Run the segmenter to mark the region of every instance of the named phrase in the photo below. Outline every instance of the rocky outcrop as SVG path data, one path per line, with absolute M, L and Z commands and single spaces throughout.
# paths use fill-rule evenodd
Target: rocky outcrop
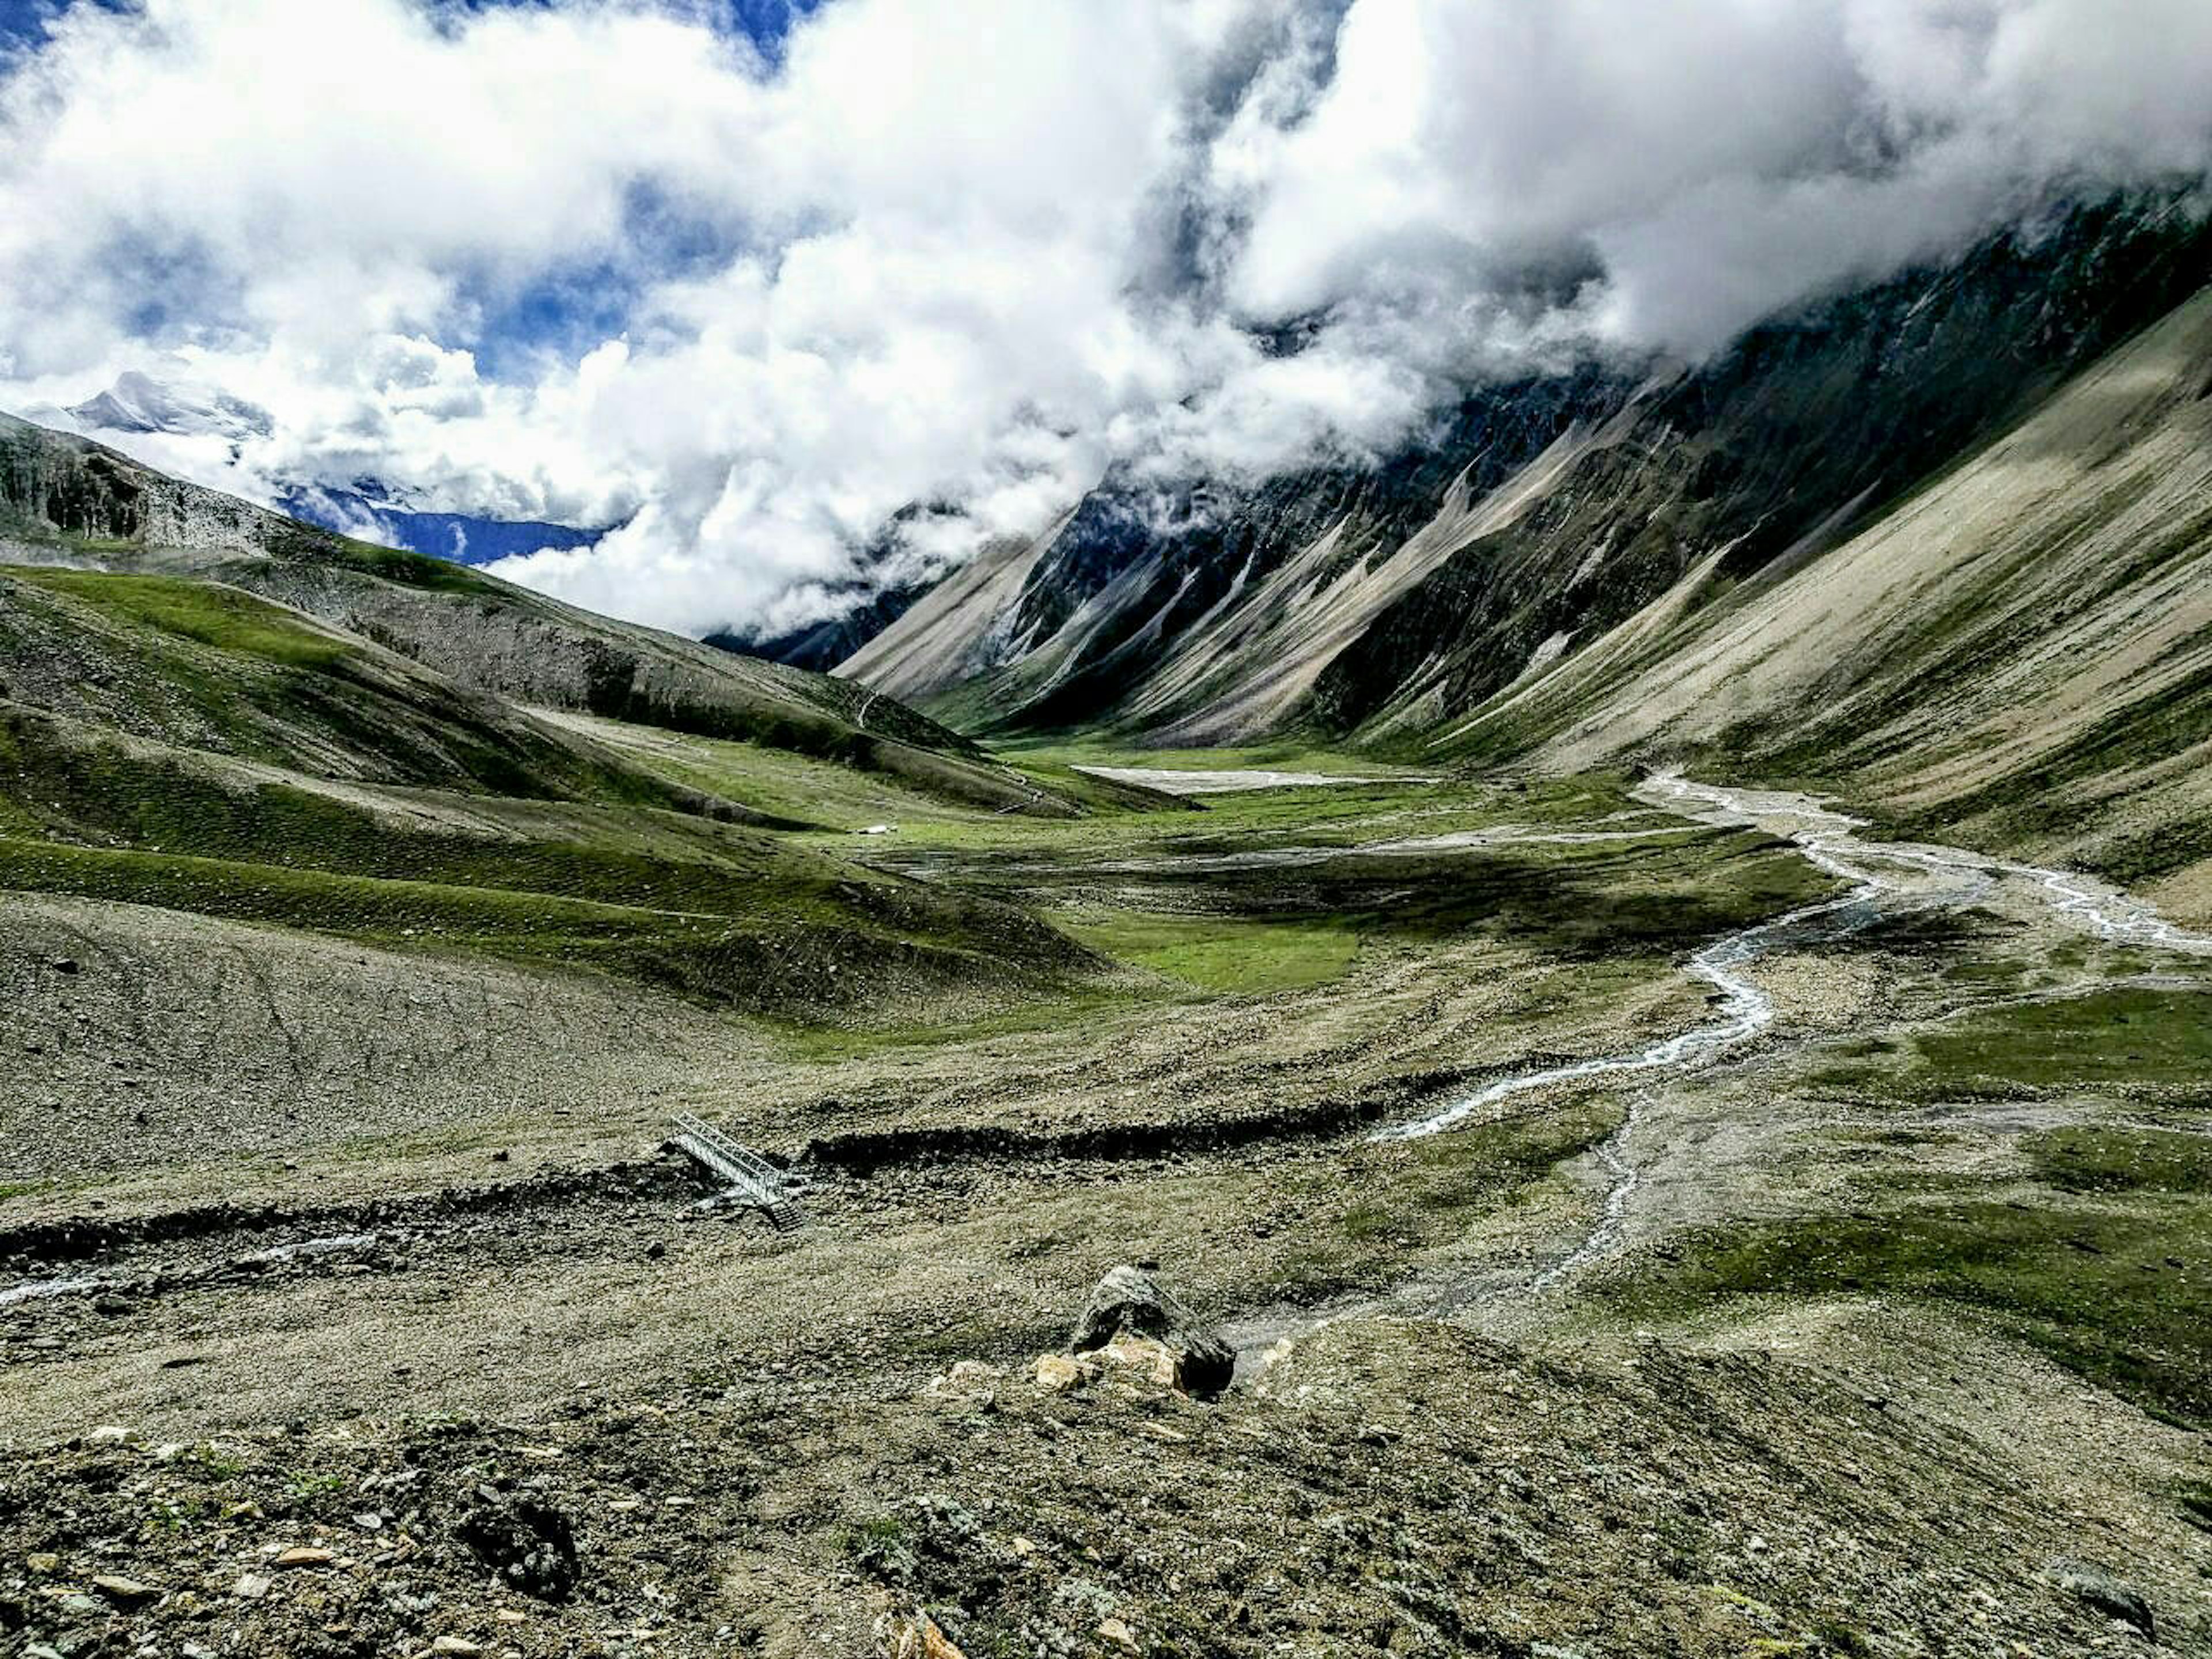
M 1068 1344 L 1072 1356 L 1103 1353 L 1111 1359 L 1149 1364 L 1156 1379 L 1199 1397 L 1216 1396 L 1231 1383 L 1236 1358 L 1234 1349 L 1204 1327 L 1180 1300 L 1139 1267 L 1126 1265 L 1114 1268 L 1100 1281 Z
M 283 520 L 243 501 L 164 476 L 100 445 L 0 415 L 0 539 L 9 531 L 39 540 L 62 535 L 95 543 L 171 544 L 241 551 L 263 550 Z

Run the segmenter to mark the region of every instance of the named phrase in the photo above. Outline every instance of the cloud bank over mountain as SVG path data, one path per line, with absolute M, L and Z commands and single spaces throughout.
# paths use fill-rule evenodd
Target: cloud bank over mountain
M 1395 444 L 1466 381 L 1594 349 L 1699 356 L 1773 308 L 1932 256 L 2034 210 L 2055 191 L 2203 174 L 2212 161 L 2212 9 L 2185 0 L 1722 0 L 1667 8 L 1636 0 L 830 0 L 765 48 L 723 8 L 586 0 L 502 9 L 373 0 L 155 0 L 120 10 L 79 0 L 0 61 L 0 405 L 76 406 L 131 371 L 219 392 L 268 422 L 130 440 L 156 463 L 244 494 L 372 476 L 447 510 L 619 527 L 595 545 L 504 560 L 501 572 L 592 606 L 687 630 L 798 624 L 903 507 L 910 561 L 943 561 L 1048 520 L 1109 467 L 1249 474 Z

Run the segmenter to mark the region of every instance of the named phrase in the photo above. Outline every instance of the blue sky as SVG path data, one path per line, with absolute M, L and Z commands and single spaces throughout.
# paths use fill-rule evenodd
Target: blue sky
M 667 9 L 705 21 L 723 30 L 742 33 L 769 56 L 775 57 L 794 21 L 817 9 L 824 0 L 672 0 Z M 131 0 L 0 0 L 0 52 L 42 38 L 46 21 L 74 3 L 112 10 L 131 10 Z M 496 7 L 551 8 L 556 0 L 434 0 L 438 8 L 478 11 Z
M 49 0 L 0 0 L 0 52 L 12 50 L 43 34 L 45 21 L 59 8 Z
M 642 180 L 631 191 L 619 257 L 591 256 L 550 266 L 523 281 L 465 284 L 461 303 L 477 319 L 465 337 L 485 373 L 501 380 L 529 375 L 548 356 L 573 357 L 621 331 L 641 296 L 653 283 L 710 269 L 736 251 L 729 226 L 690 214 Z M 790 29 L 825 0 L 635 0 L 641 9 L 653 9 L 748 40 L 772 65 L 778 61 Z M 181 321 L 173 295 L 193 292 L 188 269 L 125 248 L 118 264 L 143 260 L 143 295 L 133 313 L 134 326 L 155 341 Z M 134 0 L 0 0 L 0 53 L 34 47 L 44 40 L 48 22 L 73 4 L 119 13 L 134 9 Z M 416 0 L 426 11 L 477 14 L 496 9 L 556 11 L 561 0 Z

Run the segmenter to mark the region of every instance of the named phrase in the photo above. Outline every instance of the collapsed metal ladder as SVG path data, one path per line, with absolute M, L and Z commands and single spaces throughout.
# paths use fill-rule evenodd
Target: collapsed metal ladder
M 673 1120 L 677 1131 L 672 1144 L 726 1185 L 723 1196 L 759 1208 L 777 1231 L 790 1230 L 804 1224 L 805 1218 L 793 1195 L 795 1185 L 783 1172 L 717 1128 L 691 1114 L 679 1114 Z

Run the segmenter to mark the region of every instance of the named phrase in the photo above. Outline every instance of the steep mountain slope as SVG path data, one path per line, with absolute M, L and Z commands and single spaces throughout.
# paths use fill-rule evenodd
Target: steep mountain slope
M 1297 729 L 1407 742 L 1455 720 L 1522 677 L 1567 657 L 1702 568 L 1720 586 L 1779 574 L 1843 543 L 1915 488 L 2011 426 L 2057 386 L 2196 291 L 2212 274 L 2212 235 L 2191 201 L 2162 194 L 2084 205 L 1996 240 L 1945 268 L 1918 271 L 1759 328 L 1717 361 L 1688 374 L 1655 365 L 1632 376 L 1590 368 L 1485 391 L 1417 447 L 1381 466 L 1325 468 L 1252 489 L 1199 485 L 1165 499 L 1112 480 L 1032 546 L 979 559 L 858 652 L 840 672 L 915 698 L 979 730 L 1098 725 L 1168 744 L 1231 741 Z
M 0 556 L 100 569 L 210 579 L 259 595 L 368 639 L 462 685 L 521 703 L 643 722 L 711 737 L 737 738 L 880 771 L 953 799 L 1026 810 L 1071 810 L 988 760 L 968 740 L 867 688 L 715 650 L 694 641 L 586 612 L 439 559 L 349 540 L 158 473 L 90 441 L 0 416 Z
M 2165 896 L 2191 914 L 2212 912 L 2212 293 L 2203 294 L 2084 375 L 2021 425 L 1806 568 L 1729 586 L 1725 555 L 1712 555 L 1666 599 L 1443 730 L 1431 748 L 1478 761 L 1534 755 L 1546 764 L 1687 761 L 1742 775 L 1814 777 L 1917 824 L 2079 860 L 2130 884 L 2198 868 Z

